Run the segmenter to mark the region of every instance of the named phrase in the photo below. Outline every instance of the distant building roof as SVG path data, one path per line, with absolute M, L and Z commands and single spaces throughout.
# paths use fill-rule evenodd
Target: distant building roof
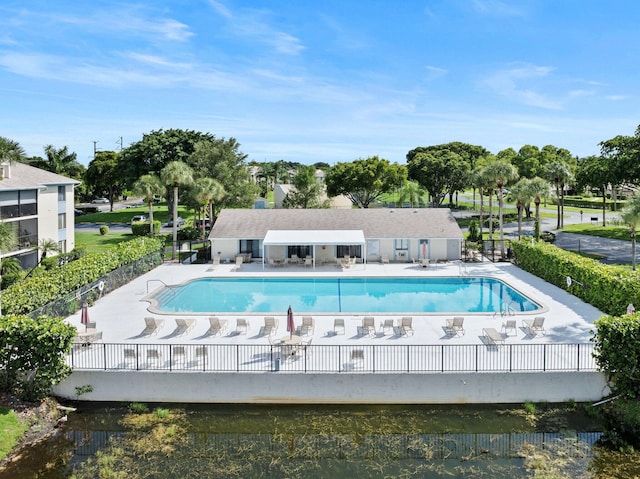
M 0 190 L 20 190 L 38 188 L 43 186 L 62 185 L 76 185 L 81 183 L 79 181 L 25 164 L 17 162 L 11 163 L 2 163 L 2 176 L 0 180 Z
M 396 209 L 382 208 L 373 209 L 268 209 L 264 210 L 246 209 L 228 209 L 222 210 L 213 227 L 209 237 L 213 239 L 227 239 L 240 238 L 263 239 L 269 230 L 362 230 L 366 238 L 450 238 L 461 239 L 463 235 L 450 210 L 446 208 L 400 208 Z

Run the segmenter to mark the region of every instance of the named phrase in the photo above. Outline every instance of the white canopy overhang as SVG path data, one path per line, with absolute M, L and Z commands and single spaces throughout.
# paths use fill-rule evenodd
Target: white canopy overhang
M 271 246 L 310 245 L 313 249 L 313 264 L 315 269 L 315 263 L 316 257 L 315 250 L 316 246 L 335 245 L 362 245 L 363 249 L 363 259 L 367 257 L 364 251 L 366 247 L 366 241 L 362 230 L 268 230 L 263 240 L 263 268 L 265 258 L 264 249 Z
M 264 246 L 281 245 L 327 245 L 331 244 L 350 245 L 363 245 L 366 243 L 363 230 L 268 230 L 263 242 Z

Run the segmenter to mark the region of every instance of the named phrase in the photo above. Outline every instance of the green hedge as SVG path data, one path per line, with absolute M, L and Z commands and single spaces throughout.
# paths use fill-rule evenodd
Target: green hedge
M 564 197 L 564 205 L 568 207 L 582 208 L 587 209 L 602 209 L 602 198 L 595 198 L 591 199 L 581 198 L 570 198 Z M 616 210 L 622 209 L 627 202 L 620 198 L 615 202 Z M 606 209 L 612 210 L 614 202 L 607 198 L 606 205 Z M 550 204 L 557 205 L 558 202 L 555 198 L 550 200 Z
M 629 303 L 640 305 L 640 273 L 601 263 L 564 250 L 545 242 L 532 243 L 531 240 L 512 241 L 512 248 L 514 252 L 517 264 L 523 269 L 539 277 L 552 284 L 564 289 L 607 314 L 614 316 L 624 314 Z M 572 285 L 568 287 L 567 282 L 568 275 L 572 280 Z
M 131 224 L 132 234 L 136 236 L 149 236 L 150 232 L 150 221 L 144 222 L 136 222 Z M 154 231 L 156 235 L 161 229 L 162 225 L 160 221 L 154 220 Z
M 160 239 L 145 237 L 141 237 L 116 245 L 107 252 L 89 254 L 77 260 L 28 278 L 12 285 L 3 291 L 1 299 L 2 314 L 27 314 L 47 304 L 84 285 L 92 282 L 121 266 L 135 261 L 161 249 L 164 245 Z

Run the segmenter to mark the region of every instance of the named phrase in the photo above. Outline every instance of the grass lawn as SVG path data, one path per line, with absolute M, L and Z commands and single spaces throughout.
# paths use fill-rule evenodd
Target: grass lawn
M 18 440 L 22 437 L 28 428 L 28 424 L 27 421 L 21 421 L 14 411 L 5 407 L 0 407 L 0 460 L 5 458 L 6 456 L 16 444 Z
M 600 225 L 590 224 L 573 224 L 571 225 L 566 225 L 562 231 L 570 233 L 575 233 L 600 237 L 630 241 L 630 229 L 625 226 L 608 226 L 604 227 Z
M 98 253 L 105 252 L 113 246 L 122 242 L 134 239 L 135 237 L 131 232 L 125 233 L 117 232 L 110 232 L 106 235 L 102 235 L 98 232 L 81 232 L 75 231 L 75 242 L 77 247 L 85 247 L 88 254 L 89 253 Z
M 75 223 L 94 223 L 98 224 L 105 223 L 122 223 L 129 224 L 133 216 L 138 215 L 143 215 L 148 216 L 148 206 L 141 206 L 118 210 L 111 212 L 92 213 L 75 217 Z M 164 223 L 170 220 L 172 216 L 168 210 L 166 204 L 154 205 L 154 220 L 160 221 Z M 178 215 L 186 220 L 188 224 L 193 225 L 189 221 L 193 216 L 186 208 L 178 206 Z

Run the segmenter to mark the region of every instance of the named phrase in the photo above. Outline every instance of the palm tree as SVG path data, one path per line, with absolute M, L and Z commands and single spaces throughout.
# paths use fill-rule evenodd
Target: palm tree
M 0 260 L 0 290 L 5 288 L 16 281 L 19 277 L 18 275 L 23 272 L 20 262 L 16 257 L 5 257 Z M 7 284 L 8 280 L 10 282 Z
M 406 201 L 410 203 L 412 207 L 416 206 L 419 207 L 425 204 L 424 198 L 427 194 L 426 190 L 420 186 L 420 184 L 414 181 L 409 180 L 402 186 L 398 192 L 398 203 L 401 205 Z
M 479 234 L 480 238 L 483 238 L 484 203 L 484 192 L 488 190 L 491 193 L 491 183 L 486 175 L 484 166 L 477 166 L 472 173 L 471 178 L 474 187 L 477 188 L 480 196 L 479 225 Z M 491 210 L 492 206 L 491 195 L 489 196 L 490 204 L 490 225 L 492 222 L 492 212 Z M 490 227 L 490 232 L 493 230 Z
M 3 161 L 10 161 L 8 162 L 20 161 L 25 158 L 25 154 L 24 149 L 20 146 L 18 142 L 2 137 L 0 137 L 0 160 Z
M 497 192 L 499 204 L 499 217 L 500 239 L 501 243 L 504 243 L 503 222 L 503 207 L 504 187 L 517 179 L 518 177 L 517 169 L 510 163 L 504 160 L 496 160 L 488 165 L 485 170 L 487 177 L 495 187 Z
M 164 187 L 159 177 L 152 174 L 148 174 L 140 177 L 133 185 L 133 193 L 142 196 L 143 201 L 147 202 L 150 222 L 150 235 L 154 237 L 154 229 L 153 206 L 155 195 L 162 195 L 164 192 Z
M 556 194 L 558 203 L 557 208 L 557 229 L 563 228 L 564 202 L 564 188 L 566 184 L 572 181 L 573 177 L 568 164 L 560 160 L 555 160 L 547 164 L 546 171 L 547 178 L 555 185 Z
M 175 259 L 176 246 L 177 242 L 178 195 L 178 190 L 179 186 L 185 186 L 193 183 L 193 171 L 186 163 L 179 161 L 171 161 L 161 170 L 160 175 L 162 181 L 167 187 L 171 187 L 173 190 L 173 206 L 172 204 L 173 214 L 172 216 L 173 220 L 173 236 L 172 259 Z
M 518 216 L 518 239 L 521 239 L 522 235 L 522 212 L 530 203 L 535 196 L 531 187 L 531 180 L 527 178 L 522 178 L 512 186 L 509 196 L 516 201 L 517 212 Z
M 214 214 L 213 204 L 223 199 L 225 192 L 224 187 L 215 179 L 206 177 L 197 179 L 191 192 L 195 201 L 202 208 L 202 227 L 203 239 L 205 239 L 205 212 L 208 206 L 209 212 L 210 223 L 213 224 Z
M 640 194 L 635 193 L 631 198 L 621 212 L 621 217 L 626 224 L 630 225 L 632 245 L 632 270 L 636 271 L 636 230 L 640 222 Z
M 534 232 L 536 241 L 540 240 L 540 207 L 541 199 L 547 198 L 549 194 L 549 186 L 548 182 L 543 179 L 539 177 L 535 177 L 530 181 L 529 185 L 535 206 L 535 223 Z

